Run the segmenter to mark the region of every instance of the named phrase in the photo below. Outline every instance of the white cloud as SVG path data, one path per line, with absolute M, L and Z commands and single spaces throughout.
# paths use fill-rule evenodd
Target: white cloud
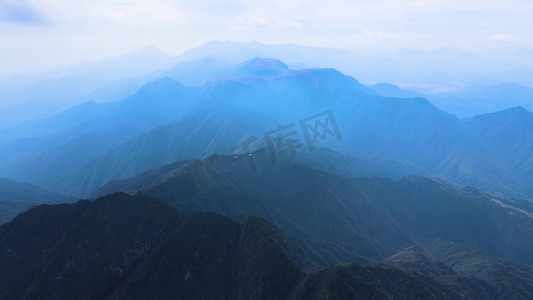
M 268 18 L 258 17 L 244 17 L 246 18 L 241 18 L 235 21 L 232 21 L 228 23 L 235 26 L 248 26 L 257 27 L 280 28 L 288 28 L 286 27 L 298 28 L 302 27 L 302 24 L 298 22 L 285 18 L 272 19 Z
M 488 37 L 488 40 L 492 42 L 515 42 L 520 40 L 520 37 L 516 35 L 503 33 L 499 33 L 501 34 L 494 34 Z
M 0 40 L 10 42 L 0 44 L 1 59 L 6 61 L 0 74 L 16 73 L 21 70 L 65 64 L 123 53 L 147 45 L 154 45 L 170 53 L 176 54 L 213 39 L 242 41 L 255 40 L 268 43 L 281 43 L 290 42 L 318 46 L 356 49 L 362 46 L 389 48 L 416 48 L 421 49 L 451 47 L 469 51 L 480 51 L 501 47 L 533 48 L 533 1 L 525 0 L 467 0 L 333 0 L 329 1 L 309 0 L 259 0 L 255 1 L 233 0 L 212 1 L 164 0 L 16 0 L 30 11 L 37 12 L 51 22 L 49 26 L 26 26 L 18 22 L 0 23 Z

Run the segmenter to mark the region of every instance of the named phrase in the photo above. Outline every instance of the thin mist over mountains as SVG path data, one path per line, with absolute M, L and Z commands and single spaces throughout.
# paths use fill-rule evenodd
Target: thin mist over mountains
M 74 1 L 61 0 L 0 2 L 0 193 L 0 299 L 171 300 L 377 300 L 533 300 L 533 31 L 533 2 L 529 0 L 501 1 L 282 1 L 170 1 L 166 0 Z
M 478 69 L 487 59 L 450 49 L 389 53 L 389 59 L 363 56 L 344 50 L 300 46 L 214 41 L 172 58 L 151 47 L 103 62 L 88 64 L 31 82 L 3 82 L 4 93 L 26 92 L 19 114 L 3 109 L 5 127 L 0 132 L 0 283 L 0 298 L 167 299 L 492 299 L 529 299 L 533 298 L 533 120 L 531 90 L 525 81 L 506 82 L 503 77 L 517 74 L 513 69 L 502 77 L 489 78 L 494 70 L 502 70 L 503 61 Z M 38 119 L 31 118 L 33 103 L 40 103 L 45 109 L 37 111 Z
M 437 108 L 424 98 L 399 98 L 383 97 L 385 84 L 367 87 L 352 77 L 330 68 L 292 69 L 280 60 L 255 58 L 235 65 L 212 65 L 213 59 L 204 59 L 192 63 L 201 65 L 205 62 L 216 71 L 204 72 L 206 82 L 200 86 L 185 86 L 167 76 L 148 83 L 132 95 L 121 100 L 104 103 L 87 102 L 67 110 L 47 120 L 28 123 L 0 133 L 1 146 L 0 176 L 37 185 L 58 192 L 79 197 L 86 197 L 110 180 L 123 179 L 179 160 L 205 158 L 216 153 L 229 154 L 232 148 L 252 136 L 261 136 L 280 125 L 293 123 L 329 109 L 334 113 L 344 139 L 342 143 L 324 143 L 324 147 L 330 148 L 342 155 L 349 155 L 367 161 L 377 160 L 384 176 L 400 176 L 410 174 L 439 176 L 460 184 L 470 185 L 486 191 L 502 193 L 508 196 L 532 197 L 532 165 L 530 160 L 533 116 L 525 109 L 512 109 L 462 120 Z M 180 69 L 178 64 L 167 75 L 174 77 L 186 76 L 190 68 Z M 501 155 L 504 143 L 510 149 L 516 149 Z M 346 174 L 375 175 L 356 170 Z M 389 92 L 398 92 L 388 84 Z M 407 171 L 397 173 L 398 166 Z M 368 171 L 376 168 L 362 167 Z
M 457 89 L 453 91 L 443 92 L 428 94 L 407 89 L 403 89 L 395 85 L 388 83 L 379 83 L 371 86 L 380 95 L 388 97 L 407 98 L 421 97 L 429 99 L 436 106 L 461 118 L 465 118 L 472 117 L 479 114 L 495 112 L 518 106 L 533 110 L 533 105 L 531 99 L 533 99 L 533 89 L 529 87 L 513 83 L 504 83 L 493 85 L 466 87 Z
M 352 76 L 369 85 L 381 82 L 387 82 L 423 93 L 442 108 L 463 117 L 488 112 L 492 112 L 519 105 L 531 109 L 529 98 L 531 93 L 527 86 L 533 85 L 528 79 L 533 77 L 527 62 L 469 54 L 451 48 L 427 51 L 414 50 L 374 51 L 372 55 L 355 53 L 347 50 L 311 47 L 289 44 L 270 45 L 254 42 L 212 41 L 173 58 L 153 47 L 146 47 L 127 54 L 98 62 L 88 63 L 61 71 L 41 75 L 15 76 L 0 79 L 1 117 L 0 128 L 5 128 L 29 120 L 41 119 L 88 100 L 103 102 L 119 100 L 132 94 L 143 85 L 164 76 L 168 76 L 183 84 L 199 86 L 212 79 L 228 77 L 227 72 L 237 64 L 259 57 L 275 58 L 285 62 L 292 68 L 330 67 Z M 508 93 L 508 88 L 502 87 L 493 94 L 487 95 L 487 85 L 496 88 L 507 83 L 526 85 Z M 506 108 L 504 103 L 513 103 Z

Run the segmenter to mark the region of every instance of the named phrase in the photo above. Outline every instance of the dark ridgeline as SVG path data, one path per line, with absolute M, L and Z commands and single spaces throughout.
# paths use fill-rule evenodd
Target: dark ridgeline
M 206 188 L 202 188 L 195 173 L 195 161 L 184 161 L 162 167 L 125 180 L 111 182 L 96 193 L 95 197 L 119 191 L 132 193 L 139 192 L 174 206 L 189 214 L 204 211 L 215 212 L 242 222 L 248 215 L 259 215 L 290 235 L 305 238 L 328 241 L 340 245 L 343 249 L 373 260 L 383 259 L 415 243 L 428 245 L 431 239 L 442 239 L 461 244 L 473 244 L 501 257 L 512 259 L 532 266 L 533 232 L 532 207 L 516 208 L 510 204 L 525 200 L 494 196 L 469 187 L 462 187 L 439 179 L 416 176 L 408 176 L 397 179 L 378 177 L 360 177 L 352 178 L 330 173 L 289 159 L 281 160 L 272 166 L 268 156 L 256 154 L 255 157 L 257 168 L 253 173 L 245 160 L 234 161 L 231 156 L 219 156 L 214 166 L 217 172 L 231 172 L 231 176 L 222 181 L 210 180 Z
M 311 262 L 321 263 L 320 258 L 334 253 L 309 241 L 290 238 L 260 217 L 247 217 L 241 224 L 214 213 L 199 213 L 187 216 L 175 208 L 144 196 L 130 196 L 119 192 L 90 202 L 85 200 L 72 204 L 38 206 L 20 215 L 13 221 L 0 227 L 0 298 L 5 299 L 265 299 L 492 299 L 500 299 L 505 295 L 517 299 L 530 297 L 531 286 L 520 286 L 522 290 L 505 288 L 517 283 L 529 283 L 524 278 L 502 278 L 515 281 L 495 284 L 467 275 L 459 275 L 445 264 L 433 261 L 425 256 L 420 249 L 407 249 L 381 263 L 363 266 L 353 263 L 340 264 L 306 274 L 303 270 Z M 531 270 L 523 267 L 521 276 L 531 275 Z
M 30 184 L 17 182 L 3 178 L 0 178 L 0 224 L 2 224 L 10 221 L 18 214 L 32 206 L 47 203 L 63 203 L 72 202 L 77 199 L 73 197 L 67 197 L 41 188 Z

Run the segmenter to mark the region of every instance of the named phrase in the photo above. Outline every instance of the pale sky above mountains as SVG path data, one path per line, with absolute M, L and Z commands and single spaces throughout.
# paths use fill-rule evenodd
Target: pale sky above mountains
M 509 0 L 505 1 L 483 0 L 464 1 L 454 0 L 416 0 L 400 1 L 392 0 L 322 1 L 284 0 L 262 1 L 225 0 L 221 1 L 119 0 L 93 0 L 89 1 L 71 0 L 1 0 L 0 5 L 0 76 L 6 76 L 53 69 L 62 66 L 119 55 L 144 46 L 153 45 L 173 56 L 211 40 L 258 41 L 266 43 L 293 43 L 314 46 L 343 48 L 360 52 L 373 52 L 376 48 L 388 50 L 404 48 L 421 49 L 431 49 L 450 47 L 469 52 L 498 55 L 519 49 L 533 49 L 533 0 Z

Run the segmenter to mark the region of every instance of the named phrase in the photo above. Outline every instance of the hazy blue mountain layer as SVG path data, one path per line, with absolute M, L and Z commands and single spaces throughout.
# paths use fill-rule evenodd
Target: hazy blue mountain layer
M 509 111 L 463 120 L 439 110 L 424 98 L 385 98 L 352 78 L 332 69 L 314 69 L 292 70 L 279 61 L 271 59 L 256 59 L 240 65 L 230 72 L 248 77 L 228 80 L 224 79 L 212 81 L 198 88 L 187 88 L 168 78 L 164 78 L 145 86 L 130 98 L 108 104 L 87 104 L 65 112 L 52 119 L 20 128 L 20 132 L 34 133 L 46 128 L 45 136 L 5 143 L 2 148 L 6 162 L 0 166 L 0 175 L 17 180 L 29 182 L 54 190 L 84 197 L 109 180 L 124 178 L 181 159 L 201 158 L 216 153 L 231 153 L 233 147 L 253 136 L 261 138 L 281 125 L 291 125 L 297 132 L 299 141 L 303 142 L 303 129 L 311 128 L 319 133 L 325 129 L 313 119 L 308 127 L 300 127 L 300 121 L 325 111 L 333 112 L 340 133 L 337 139 L 328 135 L 317 139 L 321 146 L 328 147 L 363 160 L 375 159 L 395 165 L 402 164 L 411 166 L 420 171 L 413 173 L 440 176 L 460 184 L 474 186 L 483 190 L 515 196 L 532 197 L 531 144 L 533 132 L 530 128 L 532 114 L 523 109 L 515 109 L 520 117 L 509 116 Z M 97 148 L 76 160 L 76 155 L 88 140 L 95 141 L 86 149 Z M 205 110 L 217 112 L 218 116 L 212 120 L 200 117 Z M 507 157 L 501 153 L 502 149 L 513 149 L 520 147 Z M 513 137 L 509 137 L 509 126 L 513 128 Z M 32 167 L 46 172 L 30 172 Z M 508 119 L 513 118 L 513 124 L 509 125 Z M 515 143 L 502 148 L 507 142 Z M 308 131 L 316 138 L 320 136 Z

